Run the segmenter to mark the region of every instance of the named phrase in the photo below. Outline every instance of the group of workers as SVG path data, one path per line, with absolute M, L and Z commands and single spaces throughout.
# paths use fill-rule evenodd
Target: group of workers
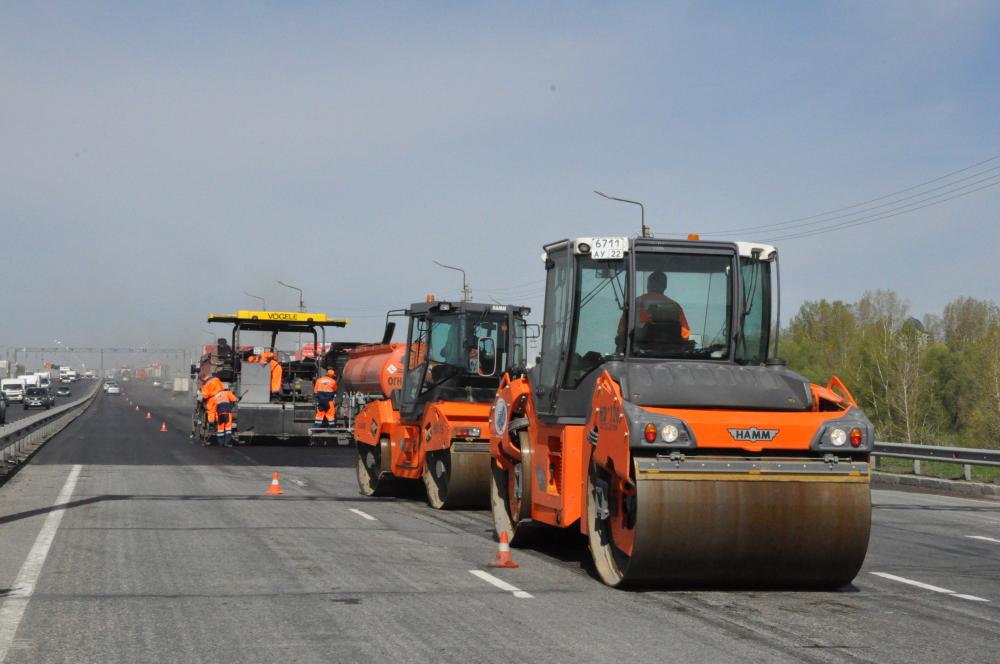
M 218 374 L 213 374 L 201 385 L 200 396 L 204 402 L 209 427 L 214 425 L 216 429 L 216 444 L 223 447 L 233 447 L 233 408 L 238 398 L 221 379 Z M 334 402 L 337 388 L 336 372 L 331 368 L 314 382 L 314 393 L 318 402 L 313 425 L 317 428 L 328 428 L 332 426 L 335 418 L 336 407 Z M 271 395 L 273 399 L 280 394 L 282 369 L 273 352 L 267 352 L 257 356 L 249 356 L 247 361 L 271 366 Z
M 237 401 L 237 397 L 217 375 L 213 375 L 201 386 L 201 396 L 205 403 L 209 428 L 214 424 L 216 428 L 216 444 L 223 447 L 233 447 L 233 406 Z

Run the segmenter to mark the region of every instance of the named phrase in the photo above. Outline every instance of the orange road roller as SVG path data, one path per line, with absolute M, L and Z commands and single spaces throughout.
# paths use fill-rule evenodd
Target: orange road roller
M 346 394 L 370 384 L 371 397 L 353 419 L 353 434 L 357 452 L 357 478 L 362 495 L 391 493 L 408 481 L 423 481 L 429 503 L 433 508 L 478 507 L 489 506 L 490 463 L 487 416 L 504 372 L 523 372 L 526 361 L 529 308 L 510 305 L 428 300 L 388 314 L 406 318 L 409 326 L 406 345 L 392 344 L 354 349 L 344 369 Z
M 866 557 L 871 519 L 870 464 L 875 429 L 836 376 L 825 386 L 812 384 L 777 358 L 780 279 L 776 248 L 757 243 L 590 236 L 545 245 L 546 292 L 540 358 L 527 372 L 505 374 L 490 412 L 491 504 L 496 531 L 522 546 L 531 530 L 574 528 L 586 536 L 597 574 L 610 586 L 640 585 L 835 588 L 852 582 Z

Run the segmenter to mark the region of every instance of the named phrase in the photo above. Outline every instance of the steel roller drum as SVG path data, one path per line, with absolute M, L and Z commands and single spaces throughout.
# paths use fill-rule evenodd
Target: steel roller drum
M 636 462 L 636 502 L 634 539 L 631 557 L 606 542 L 609 529 L 591 528 L 590 545 L 599 574 L 609 585 L 634 584 L 712 585 L 772 587 L 838 587 L 848 584 L 857 575 L 866 555 L 871 523 L 871 497 L 867 472 L 862 476 L 796 475 L 778 476 L 724 474 L 679 478 L 679 474 L 642 472 Z M 592 489 L 587 497 L 594 515 Z
M 426 458 L 423 479 L 431 506 L 440 509 L 463 508 L 484 508 L 489 506 L 491 474 L 491 458 L 488 448 L 467 450 L 462 448 L 462 443 L 455 443 L 445 452 L 432 453 Z

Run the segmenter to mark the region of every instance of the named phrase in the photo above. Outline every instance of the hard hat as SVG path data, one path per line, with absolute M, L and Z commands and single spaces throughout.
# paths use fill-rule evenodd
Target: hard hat
M 327 375 L 331 377 L 335 377 L 336 375 L 335 369 L 331 368 L 327 370 Z

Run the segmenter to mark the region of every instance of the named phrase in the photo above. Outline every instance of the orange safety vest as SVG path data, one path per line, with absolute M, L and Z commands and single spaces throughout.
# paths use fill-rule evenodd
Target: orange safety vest
M 234 393 L 227 389 L 222 389 L 211 399 L 214 410 L 218 411 L 219 406 L 223 404 L 230 404 L 235 403 L 237 399 Z
M 681 327 L 681 337 L 687 340 L 690 336 L 691 330 L 685 314 L 680 305 L 670 298 L 665 295 L 658 293 L 646 293 L 638 298 L 636 303 L 637 307 L 637 323 L 640 325 L 646 325 L 652 321 L 652 316 L 646 307 L 651 304 L 662 303 L 670 303 L 677 304 L 679 312 L 679 319 Z
M 279 362 L 272 358 L 267 362 L 271 365 L 270 384 L 270 391 L 273 393 L 280 392 L 282 380 L 282 368 Z
M 204 383 L 201 389 L 201 394 L 202 398 L 207 400 L 216 395 L 220 391 L 224 389 L 224 386 L 220 378 L 214 377 Z
M 337 388 L 337 383 L 334 378 L 327 376 L 322 376 L 316 380 L 314 386 L 314 392 L 318 393 L 321 392 L 335 392 Z

